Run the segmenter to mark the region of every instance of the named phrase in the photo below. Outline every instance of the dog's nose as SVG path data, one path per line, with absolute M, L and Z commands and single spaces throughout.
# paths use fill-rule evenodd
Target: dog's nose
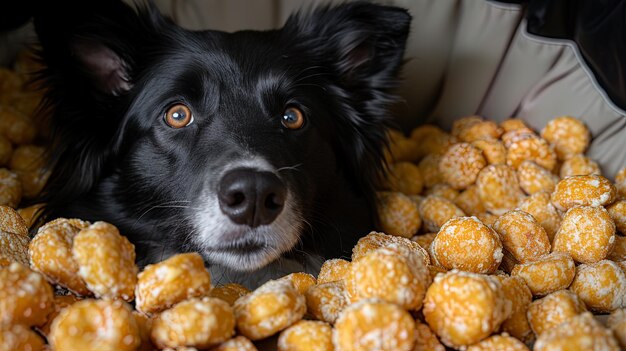
M 254 227 L 271 223 L 279 215 L 283 208 L 286 196 L 286 188 L 282 181 L 274 174 L 270 172 L 261 171 L 257 171 L 250 169 L 239 169 L 228 172 L 224 175 L 220 181 L 218 191 L 219 204 L 222 212 L 228 216 L 233 221 L 238 224 L 244 224 Z

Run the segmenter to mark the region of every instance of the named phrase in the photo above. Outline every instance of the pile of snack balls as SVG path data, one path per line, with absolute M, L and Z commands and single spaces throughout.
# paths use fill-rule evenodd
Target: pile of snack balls
M 5 117 L 22 121 L 26 129 L 32 128 L 27 110 L 10 107 L 20 96 L 0 100 L 0 146 L 6 138 L 9 151 L 7 177 L 11 182 L 0 181 L 0 232 L 0 351 L 81 350 L 115 351 L 184 350 L 242 351 L 258 349 L 254 342 L 277 338 L 276 348 L 281 351 L 327 350 L 346 351 L 369 350 L 409 351 L 444 350 L 615 350 L 626 349 L 626 236 L 626 168 L 616 175 L 614 184 L 602 175 L 598 164 L 584 155 L 591 136 L 585 125 L 573 117 L 556 117 L 537 134 L 518 119 L 510 119 L 498 124 L 473 115 L 455 121 L 450 134 L 432 125 L 419 126 L 407 137 L 396 131 L 390 132 L 389 176 L 378 196 L 382 232 L 371 232 L 358 241 L 349 260 L 338 258 L 325 261 L 318 276 L 295 272 L 251 291 L 233 282 L 215 287 L 200 255 L 193 253 L 179 254 L 140 270 L 136 267 L 134 246 L 112 224 L 61 218 L 43 224 L 31 241 L 28 231 L 35 208 L 14 210 L 23 195 L 26 199 L 41 190 L 28 187 L 46 180 L 39 163 L 26 174 L 15 159 L 19 149 L 37 140 L 35 131 L 24 139 L 15 138 L 5 126 Z M 5 202 L 5 190 L 14 182 L 22 192 Z M 0 75 L 11 77 L 15 72 L 0 69 Z M 7 94 L 4 82 L 0 96 Z

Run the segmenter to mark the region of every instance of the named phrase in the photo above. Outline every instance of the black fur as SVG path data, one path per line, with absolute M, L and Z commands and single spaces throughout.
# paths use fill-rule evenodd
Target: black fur
M 262 32 L 187 31 L 163 18 L 152 5 L 140 5 L 136 10 L 116 0 L 71 2 L 43 2 L 34 22 L 42 47 L 40 57 L 48 66 L 39 76 L 48 89 L 45 102 L 54 139 L 50 155 L 52 174 L 43 194 L 46 218 L 69 217 L 112 222 L 137 246 L 139 257 L 152 241 L 176 251 L 197 251 L 190 237 L 197 233 L 191 222 L 195 197 L 209 182 L 212 171 L 240 156 L 231 150 L 240 148 L 267 158 L 294 191 L 305 220 L 299 250 L 328 257 L 346 256 L 358 238 L 375 228 L 374 188 L 381 174 L 388 119 L 386 110 L 391 101 L 411 20 L 406 10 L 363 2 L 354 2 L 292 15 L 282 29 Z M 167 127 L 162 118 L 167 107 L 176 102 L 185 102 L 194 112 L 195 123 L 178 131 Z M 281 127 L 280 118 L 286 105 L 300 106 L 307 119 L 304 128 L 294 131 Z

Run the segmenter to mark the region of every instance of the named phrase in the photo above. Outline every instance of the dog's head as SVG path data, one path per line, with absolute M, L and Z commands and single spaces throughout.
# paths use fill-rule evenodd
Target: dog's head
M 48 68 L 40 74 L 49 89 L 46 100 L 53 111 L 50 118 L 54 139 L 51 156 L 54 167 L 44 198 L 49 214 L 112 221 L 139 246 L 148 241 L 177 251 L 192 250 L 201 252 L 208 261 L 241 270 L 257 269 L 290 250 L 321 222 L 335 228 L 340 223 L 372 222 L 374 185 L 381 170 L 387 120 L 386 108 L 392 100 L 389 91 L 394 87 L 411 19 L 405 10 L 362 2 L 348 3 L 291 16 L 282 29 L 264 32 L 246 31 L 232 33 L 186 30 L 161 17 L 150 5 L 136 10 L 115 0 L 73 3 L 73 12 L 56 4 L 35 16 L 35 24 L 42 45 L 41 56 Z M 364 234 L 357 233 L 324 233 L 330 236 Z M 331 239 L 322 245 L 337 246 Z

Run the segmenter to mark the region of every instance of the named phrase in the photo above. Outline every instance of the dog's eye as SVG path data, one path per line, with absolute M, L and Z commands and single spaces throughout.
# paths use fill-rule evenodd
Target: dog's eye
M 282 125 L 288 129 L 295 130 L 299 129 L 303 126 L 305 121 L 303 112 L 299 109 L 295 107 L 288 107 L 284 112 L 282 118 Z
M 183 104 L 177 104 L 170 107 L 167 111 L 165 115 L 165 122 L 171 127 L 176 129 L 185 127 L 193 122 L 193 118 L 191 110 L 187 106 Z

